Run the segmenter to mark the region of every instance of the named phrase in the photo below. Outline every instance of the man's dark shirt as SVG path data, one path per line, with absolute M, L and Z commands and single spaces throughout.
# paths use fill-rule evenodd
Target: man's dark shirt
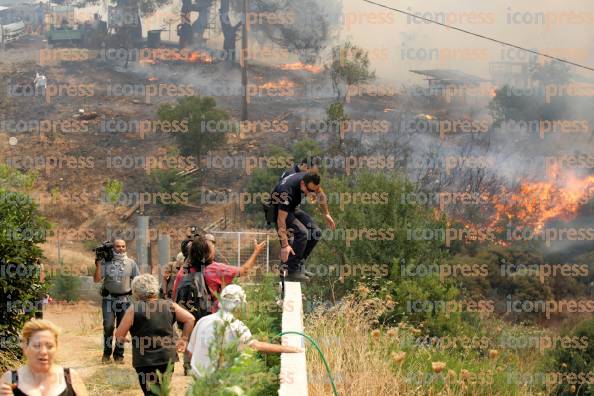
M 286 177 L 293 174 L 301 172 L 298 165 L 297 164 L 292 167 L 292 168 L 285 171 L 280 177 L 278 181 L 279 183 Z
M 288 212 L 294 212 L 301 202 L 302 200 L 303 194 L 300 188 L 300 182 L 307 173 L 308 172 L 299 172 L 290 175 L 284 178 L 277 184 L 272 193 L 271 204 L 275 206 L 280 210 Z

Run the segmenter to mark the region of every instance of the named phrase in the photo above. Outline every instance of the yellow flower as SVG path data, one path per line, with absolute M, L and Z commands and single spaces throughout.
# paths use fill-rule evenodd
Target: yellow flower
M 380 330 L 379 329 L 375 329 L 371 332 L 371 336 L 375 339 L 379 339 L 379 338 L 381 334 Z
M 456 372 L 454 370 L 450 369 L 448 371 L 448 377 L 450 377 L 455 378 L 456 376 Z
M 397 337 L 399 332 L 398 329 L 399 328 L 391 328 L 387 330 L 386 334 L 390 337 Z
M 365 286 L 363 285 L 359 285 L 358 288 L 358 292 L 361 296 L 361 297 L 365 298 L 369 293 L 369 289 Z
M 461 369 L 460 373 L 460 377 L 463 381 L 464 380 L 468 379 L 471 375 L 471 374 L 468 370 L 464 369 Z
M 497 358 L 497 357 L 499 354 L 500 353 L 496 350 L 494 349 L 490 349 L 492 350 L 489 350 L 489 358 L 493 359 Z
M 432 362 L 432 368 L 435 373 L 439 373 L 445 369 L 446 367 L 446 363 L 439 361 L 435 362 Z
M 400 352 L 394 352 L 392 353 L 392 357 L 395 362 L 399 364 L 400 363 L 404 360 L 406 356 L 406 352 L 402 352 L 402 351 Z

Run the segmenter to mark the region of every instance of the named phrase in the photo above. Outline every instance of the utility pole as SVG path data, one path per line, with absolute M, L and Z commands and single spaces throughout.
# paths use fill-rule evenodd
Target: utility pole
M 242 71 L 242 98 L 241 117 L 241 121 L 248 121 L 247 95 L 247 56 L 248 42 L 247 31 L 248 33 L 247 24 L 248 23 L 247 16 L 247 4 L 248 0 L 243 0 L 243 7 L 242 11 L 243 15 L 242 32 L 242 47 L 240 60 Z

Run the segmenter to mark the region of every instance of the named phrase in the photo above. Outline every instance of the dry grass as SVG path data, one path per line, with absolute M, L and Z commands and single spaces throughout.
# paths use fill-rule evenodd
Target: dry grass
M 373 299 L 358 302 L 353 298 L 347 298 L 341 305 L 330 311 L 313 313 L 305 319 L 306 327 L 305 331 L 317 341 L 332 371 L 338 393 L 342 395 L 386 395 L 411 394 L 406 383 L 394 373 L 394 365 L 389 358 L 387 349 L 371 335 L 378 318 L 386 307 L 385 302 Z M 333 394 L 322 360 L 314 348 L 308 348 L 307 353 L 309 388 L 310 395 L 317 396 Z

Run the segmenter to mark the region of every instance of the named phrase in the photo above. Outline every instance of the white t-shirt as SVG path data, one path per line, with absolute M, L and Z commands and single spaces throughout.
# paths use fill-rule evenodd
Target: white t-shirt
M 225 332 L 224 341 L 225 346 L 238 339 L 240 344 L 248 344 L 252 339 L 252 335 L 249 329 L 244 323 L 237 319 L 230 313 L 219 310 L 218 312 L 204 317 L 199 320 L 194 328 L 186 349 L 192 353 L 191 365 L 192 371 L 196 376 L 202 376 L 201 372 L 204 373 L 210 373 L 213 369 L 209 353 L 209 348 L 214 338 L 215 332 L 215 326 L 218 324 L 222 326 L 226 322 L 230 322 Z

